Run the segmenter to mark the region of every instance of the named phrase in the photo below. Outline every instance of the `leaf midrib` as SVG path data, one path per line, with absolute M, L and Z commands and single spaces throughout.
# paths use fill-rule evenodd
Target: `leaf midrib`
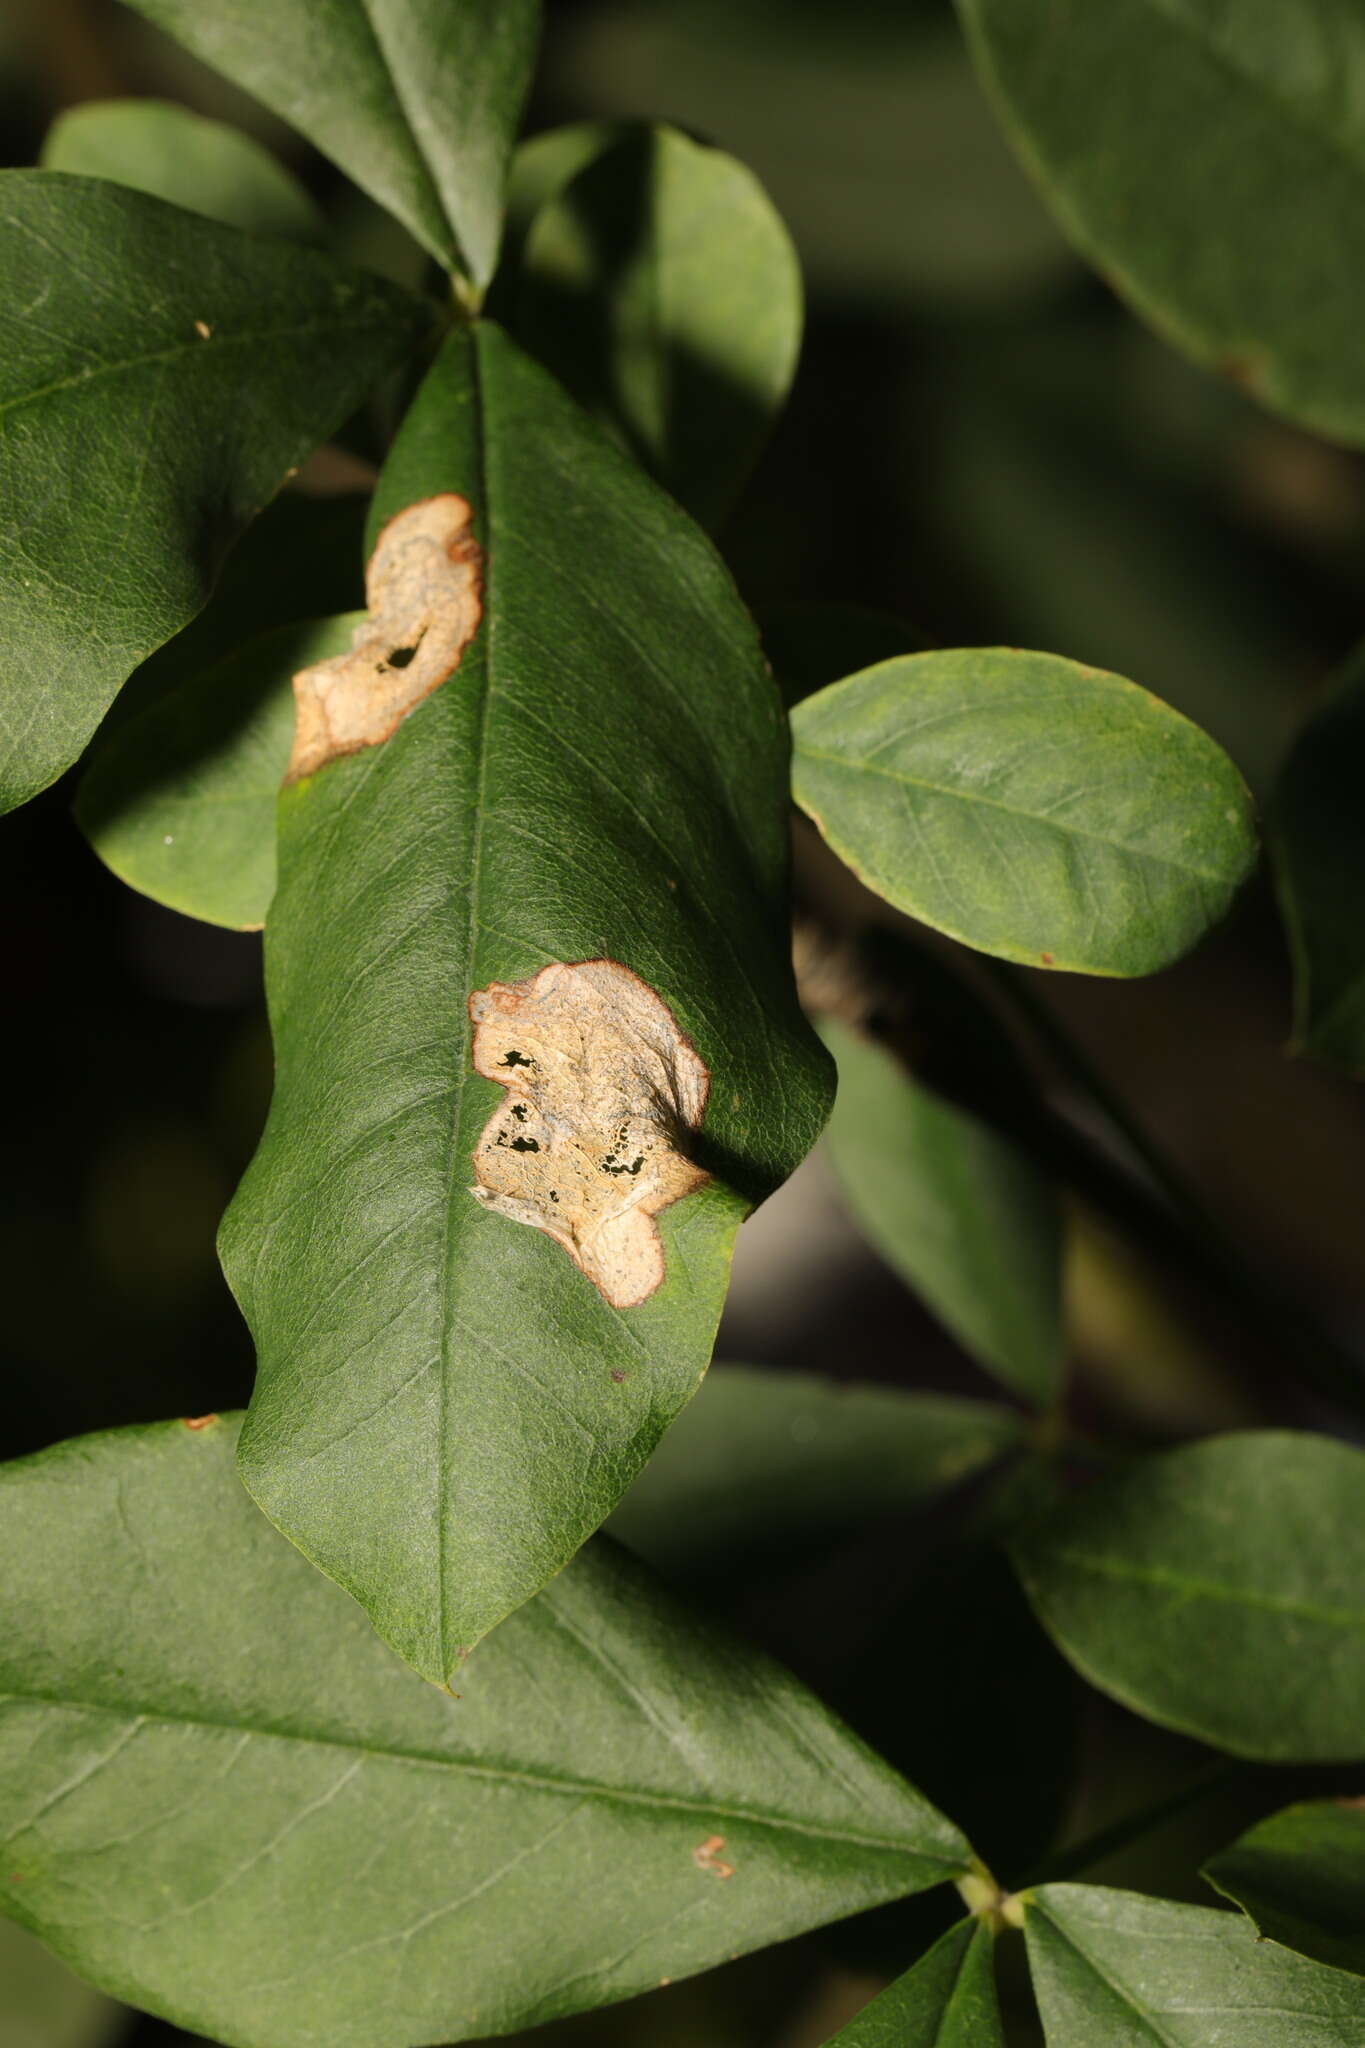
M 840 767 L 851 774 L 873 776 L 966 804 L 987 808 L 1064 836 L 1092 842 L 1144 862 L 1223 887 L 1227 885 L 1230 876 L 1172 859 L 1125 841 L 1059 821 L 1046 815 L 993 799 L 976 792 L 943 784 L 811 746 L 798 739 L 794 754 Z
M 558 1796 L 726 1819 L 825 1840 L 902 1854 L 958 1872 L 962 1861 L 899 1839 L 859 1830 L 843 1829 L 741 1806 L 614 1786 L 600 1781 L 563 1777 L 500 1765 L 479 1763 L 426 1750 L 373 1747 L 341 1736 L 272 1728 L 200 1714 L 176 1713 L 138 1706 L 114 1706 L 46 1693 L 0 1692 L 0 1705 L 47 1706 L 63 1711 L 180 1728 L 200 1728 L 263 1740 L 335 1749 L 379 1762 L 408 1764 L 451 1771 L 464 1776 Z
M 1092 1553 L 1062 1548 L 1048 1549 L 1048 1564 L 1059 1562 L 1079 1570 L 1123 1582 L 1162 1587 L 1223 1604 L 1248 1607 L 1317 1622 L 1340 1629 L 1365 1633 L 1365 1609 L 1327 1609 L 1293 1597 L 1239 1590 L 1186 1575 L 1172 1569 L 1150 1565 L 1138 1565 Z
M 1179 2038 L 1168 2033 L 1152 2015 L 1134 2002 L 1133 1994 L 1119 1981 L 1110 1976 L 1085 1947 L 1042 1906 L 1034 1908 L 1046 1924 L 1122 2006 L 1127 2009 L 1163 2048 L 1186 2048 Z

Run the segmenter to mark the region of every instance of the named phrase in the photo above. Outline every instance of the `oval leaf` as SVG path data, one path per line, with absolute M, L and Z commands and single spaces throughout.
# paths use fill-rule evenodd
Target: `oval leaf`
M 848 1207 L 871 1243 L 982 1365 L 1018 1394 L 1041 1408 L 1053 1403 L 1059 1390 L 1062 1356 L 1060 1215 L 1054 1187 L 1029 1159 L 986 1123 L 912 1077 L 896 1058 L 849 1027 L 827 1019 L 821 1032 L 838 1065 L 838 1091 L 826 1139 Z
M 265 946 L 279 1078 L 264 1143 L 223 1226 L 223 1262 L 256 1338 L 260 1376 L 241 1446 L 244 1478 L 269 1515 L 367 1606 L 381 1632 L 427 1676 L 445 1681 L 469 1646 L 552 1574 L 608 1513 L 705 1370 L 740 1216 L 794 1166 L 819 1132 L 828 1066 L 794 999 L 786 906 L 786 745 L 781 707 L 729 578 L 703 537 L 534 365 L 492 328 L 453 337 L 415 404 L 381 482 L 374 522 L 467 502 L 481 562 L 484 614 L 451 675 L 384 740 L 293 781 L 280 803 L 279 881 Z M 621 1242 L 639 1262 L 592 1275 L 592 1248 Z M 571 1074 L 583 1075 L 583 1098 L 554 1093 Z M 489 1034 L 471 1042 L 471 1001 Z
M 514 326 L 519 337 L 703 524 L 717 524 L 742 483 L 788 391 L 796 365 L 802 329 L 802 291 L 797 257 L 780 219 L 754 175 L 730 157 L 661 126 L 640 128 L 607 146 L 540 211 L 525 244 Z
M 959 1833 L 780 1668 L 683 1611 L 614 1545 L 597 1543 L 471 1661 L 457 1699 L 420 1681 L 387 1652 L 356 1607 L 269 1528 L 234 1477 L 230 1417 L 86 1437 L 0 1474 L 0 1903 L 96 1983 L 233 2048 L 400 2048 L 506 2032 L 623 1997 L 846 1913 L 959 1875 L 969 1853 Z
M 784 1555 L 876 1516 L 909 1512 L 930 1504 L 1020 1443 L 1023 1431 L 1014 1413 L 987 1403 L 797 1373 L 732 1365 L 711 1368 L 696 1398 L 683 1411 L 610 1519 L 609 1532 L 672 1576 L 701 1574 L 778 1549 Z
M 171 103 L 143 98 L 88 102 L 61 113 L 49 131 L 40 157 L 43 168 L 109 180 L 241 229 L 306 242 L 321 242 L 325 232 L 321 215 L 304 188 L 263 146 L 238 130 Z
M 1365 1976 L 1365 1804 L 1358 1800 L 1323 1800 L 1293 1805 L 1257 1824 L 1205 1865 L 1203 1874 L 1216 1890 L 1242 1907 L 1262 1936 L 1337 1968 Z
M 1314 7 L 1197 4 L 1182 0 L 958 0 L 978 65 L 1021 155 L 1039 179 L 1063 226 L 1106 276 L 1168 338 L 1310 428 L 1358 443 L 1365 439 L 1365 377 L 1358 344 L 1365 270 L 1365 123 L 1359 110 L 1365 75 L 1365 22 L 1353 0 L 1322 0 Z
M 1030 1968 L 1050 2048 L 1150 2048 L 1156 2043 L 1187 2048 L 1354 2048 L 1365 2043 L 1365 1987 L 1349 1977 L 1259 1941 L 1241 1916 L 1095 1886 L 1052 1883 L 1029 1895 L 1025 1920 Z
M 1235 769 L 1210 738 L 1131 682 L 1055 656 L 1001 648 L 927 653 L 888 661 L 810 696 L 793 711 L 795 796 L 834 849 L 866 884 L 901 910 L 982 951 L 1036 966 L 1116 976 L 1147 974 L 1180 957 L 1222 916 L 1256 857 L 1251 800 Z
M 47 172 L 4 172 L 0 249 L 7 290 L 0 312 L 0 408 L 7 430 L 6 488 L 0 521 L 6 668 L 0 738 L 0 808 L 11 808 L 49 784 L 79 754 L 125 678 L 203 606 L 229 544 L 301 461 L 428 329 L 431 310 L 408 294 L 315 252 L 249 236 L 119 186 Z
M 138 11 L 290 123 L 395 215 L 440 263 L 463 271 L 478 288 L 486 285 L 495 267 L 507 166 L 534 59 L 538 13 L 536 0 L 214 0 L 129 0 Z
M 249 641 L 230 656 L 185 680 L 112 734 L 81 783 L 75 815 L 105 865 L 131 886 L 184 914 L 241 930 L 262 927 L 276 886 L 275 813 L 294 733 L 293 676 L 298 670 L 346 652 L 363 613 L 281 627 Z
M 1359 796 L 1365 779 L 1365 654 L 1356 653 L 1329 698 L 1301 732 L 1281 771 L 1271 817 L 1269 844 L 1294 963 L 1296 1040 L 1298 1047 L 1358 1075 L 1365 1075 L 1365 886 L 1365 821 Z
M 1013 1555 L 1026 1591 L 1041 1620 L 1082 1676 L 1135 1711 L 1235 1754 L 1273 1761 L 1343 1761 L 1365 1756 L 1365 1598 L 1365 1530 L 1359 1508 L 1365 1493 L 1365 1452 L 1320 1437 L 1268 1430 L 1215 1438 L 1161 1455 L 1095 1487 L 1016 1540 Z
M 1005 2048 L 994 1978 L 994 1936 L 981 1920 L 967 1920 L 948 1931 L 911 1970 L 880 1994 L 827 2044 L 827 2048 Z

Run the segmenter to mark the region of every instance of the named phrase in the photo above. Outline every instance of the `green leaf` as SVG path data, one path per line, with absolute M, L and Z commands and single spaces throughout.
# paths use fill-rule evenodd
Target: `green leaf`
M 1355 2048 L 1365 2041 L 1365 1988 L 1345 1975 L 1259 1942 L 1241 1916 L 1094 1886 L 1052 1883 L 1029 1895 L 1025 1921 L 1030 1967 L 1050 2048 L 1212 2048 Z
M 32 1936 L 10 1920 L 0 1918 L 0 1983 L 3 1987 L 3 2008 L 0 2012 L 0 2035 L 6 2048 L 105 2048 L 123 2035 L 126 2015 L 101 1994 L 80 1980 Z
M 518 269 L 534 218 L 585 167 L 629 131 L 629 124 L 599 120 L 584 120 L 551 128 L 522 142 L 514 152 L 509 169 L 501 262 L 496 290 L 502 292 L 505 273 Z
M 238 130 L 174 104 L 152 99 L 116 99 L 84 103 L 59 114 L 45 140 L 41 156 L 43 168 L 109 180 L 244 230 L 315 244 L 324 238 L 324 221 L 307 192 L 267 149 Z
M 958 0 L 969 41 L 1008 130 L 1068 233 L 1113 284 L 1170 340 L 1314 430 L 1358 443 L 1365 438 L 1365 375 L 1358 346 L 1365 270 L 1365 22 L 1353 0 L 1323 0 L 1312 8 L 1175 0 Z
M 1346 667 L 1335 690 L 1302 731 L 1282 769 L 1271 814 L 1269 844 L 1294 965 L 1297 1046 L 1358 1075 L 1365 1074 L 1365 820 L 1359 795 L 1365 778 L 1365 650 L 1360 650 Z
M 1251 801 L 1234 767 L 1207 736 L 1153 696 L 1118 677 L 1053 656 L 1003 648 L 928 653 L 887 661 L 809 697 L 793 713 L 795 795 L 832 846 L 866 884 L 897 907 L 976 949 L 1036 966 L 1116 976 L 1148 974 L 1180 957 L 1222 916 L 1256 857 Z
M 457 1698 L 420 1682 L 383 1648 L 357 1608 L 269 1528 L 233 1476 L 231 1418 L 89 1436 L 6 1468 L 0 1479 L 0 1903 L 97 1984 L 235 2048 L 398 2048 L 502 2033 L 624 1997 L 826 1920 L 960 1875 L 970 1854 L 958 1832 L 777 1665 L 683 1610 L 616 1546 L 597 1542 L 470 1661 Z
M 0 535 L 6 668 L 0 738 L 0 808 L 9 809 L 49 784 L 78 755 L 122 683 L 141 660 L 186 624 L 205 602 L 227 546 L 303 458 L 428 329 L 431 311 L 411 296 L 313 251 L 248 236 L 124 188 L 50 172 L 4 172 L 0 251 L 7 287 L 0 313 L 0 404 L 7 458 Z
M 948 1930 L 912 1969 L 878 1996 L 828 2043 L 828 2048 L 1005 2048 L 994 1978 L 993 1934 L 981 1920 L 967 1920 Z
M 674 1578 L 726 1569 L 735 1558 L 802 1547 L 878 1515 L 905 1513 L 928 1505 L 1021 1443 L 1021 1424 L 1009 1410 L 981 1402 L 809 1375 L 731 1365 L 712 1368 L 694 1401 L 681 1413 L 610 1519 L 610 1532 Z
M 1365 1976 L 1365 1809 L 1359 1800 L 1328 1800 L 1292 1805 L 1256 1824 L 1204 1866 L 1203 1874 L 1216 1890 L 1242 1907 L 1263 1936 L 1328 1965 Z
M 1365 1598 L 1365 1530 L 1359 1510 L 1365 1487 L 1365 1452 L 1315 1435 L 1265 1430 L 1229 1435 L 1178 1448 L 1093 1487 L 1017 1540 L 1013 1556 L 1034 1609 L 1072 1663 L 1093 1684 L 1144 1716 L 1238 1755 L 1273 1761 L 1325 1762 L 1365 1756 Z
M 1060 1292 L 1061 1222 L 1055 1190 L 1045 1174 L 990 1125 L 916 1079 L 889 1052 L 832 1018 L 820 1028 L 838 1066 L 839 1088 L 826 1139 L 848 1207 L 869 1241 L 983 1366 L 1023 1398 L 1044 1409 L 1057 1400 L 1063 1345 Z
M 260 636 L 167 694 L 109 737 L 81 784 L 76 808 L 78 823 L 105 864 L 126 883 L 177 911 L 231 928 L 262 927 L 276 886 L 275 814 L 278 795 L 289 757 L 294 727 L 293 676 L 298 670 L 346 652 L 364 613 L 284 626 Z
M 506 170 L 534 59 L 538 14 L 537 0 L 212 0 L 129 0 L 138 11 L 290 123 L 395 215 L 440 263 L 464 272 L 477 288 L 487 284 L 496 262 Z
M 265 1141 L 223 1226 L 223 1262 L 256 1338 L 260 1373 L 240 1452 L 245 1481 L 271 1518 L 366 1605 L 381 1633 L 428 1677 L 446 1680 L 470 1645 L 550 1577 L 605 1517 L 698 1384 L 710 1353 L 738 1220 L 796 1164 L 817 1135 L 827 1104 L 828 1064 L 795 1003 L 787 920 L 786 742 L 780 704 L 730 580 L 702 535 L 494 328 L 453 336 L 412 410 L 380 483 L 374 523 L 449 490 L 468 498 L 483 559 L 485 615 L 456 672 L 381 745 L 367 747 L 288 787 L 280 803 L 279 884 L 266 935 L 266 968 L 279 1075 Z M 615 1308 L 557 1241 L 473 1199 L 476 1145 L 512 1096 L 473 1070 L 467 1007 L 475 992 L 527 982 L 554 962 L 620 962 L 666 1006 L 711 1079 L 694 1157 L 712 1178 L 658 1213 L 664 1282 Z
M 799 266 L 786 230 L 758 181 L 738 162 L 663 125 L 630 131 L 598 154 L 539 212 L 526 241 L 513 325 L 520 338 L 697 518 L 714 526 L 731 503 L 791 386 L 800 344 L 803 306 Z

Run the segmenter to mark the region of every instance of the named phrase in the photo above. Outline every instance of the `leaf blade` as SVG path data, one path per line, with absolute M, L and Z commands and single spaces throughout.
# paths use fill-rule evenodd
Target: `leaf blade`
M 598 1544 L 479 1653 L 457 1699 L 421 1683 L 386 1651 L 357 1609 L 268 1527 L 235 1481 L 232 1418 L 191 1429 L 175 1422 L 79 1440 L 4 1469 L 0 1508 L 7 1530 L 0 1684 L 0 1820 L 9 1841 L 0 1899 L 98 1983 L 235 2048 L 399 2048 L 502 2031 L 610 2000 L 840 1911 L 951 1876 L 966 1854 L 958 1833 L 772 1663 L 691 1619 L 612 1545 Z M 724 1879 L 701 1852 L 718 1833 L 735 1876 Z M 91 1885 L 109 1910 L 87 1912 Z
M 827 2048 L 1003 2048 L 1004 2040 L 994 1982 L 993 1934 L 981 1920 L 967 1920 L 948 1930 L 906 1974 L 894 1982 L 831 2039 Z
M 1254 1825 L 1204 1865 L 1202 1874 L 1212 1887 L 1244 1911 L 1261 1936 L 1334 1968 L 1365 1976 L 1365 1814 L 1357 1800 L 1318 1800 L 1292 1805 Z
M 888 661 L 806 698 L 793 709 L 794 794 L 833 848 L 869 886 L 894 905 L 964 943 L 1003 958 L 1069 971 L 1124 976 L 1153 972 L 1186 952 L 1226 910 L 1255 858 L 1250 797 L 1232 765 L 1207 736 L 1149 694 L 1118 678 L 1057 657 L 1004 648 L 913 655 Z
M 204 605 L 228 544 L 380 375 L 429 329 L 430 310 L 411 296 L 313 251 L 251 237 L 123 188 L 53 172 L 4 172 L 7 212 L 0 236 L 11 292 L 0 318 L 0 406 L 8 427 L 9 485 L 0 536 L 11 669 L 0 748 L 0 806 L 9 809 L 46 786 L 76 757 L 128 674 Z M 247 359 L 255 381 L 249 410 L 235 403 Z M 26 316 L 41 303 L 42 324 Z
M 826 1103 L 825 1059 L 798 1010 L 785 938 L 785 745 L 779 704 L 731 585 L 702 537 L 508 341 L 485 328 L 449 341 L 388 463 L 373 510 L 376 531 L 395 511 L 456 488 L 474 503 L 487 615 L 455 674 L 384 742 L 287 789 L 280 806 L 280 883 L 267 932 L 267 988 L 277 1035 L 278 1089 L 262 1148 L 223 1224 L 222 1259 L 258 1343 L 258 1384 L 242 1442 L 243 1476 L 266 1513 L 366 1604 L 385 1636 L 426 1675 L 445 1682 L 468 1647 L 561 1565 L 606 1514 L 700 1378 L 709 1355 L 739 1218 L 813 1143 Z M 474 1151 L 503 1093 L 470 1066 L 468 999 L 481 989 L 515 986 L 553 962 L 623 962 L 668 1008 L 713 1079 L 695 1158 L 712 1178 L 658 1215 L 666 1277 L 637 1307 L 614 1309 L 555 1242 L 473 1201 Z M 585 577 L 579 533 L 593 533 L 593 580 Z
M 1357 1702 L 1365 1679 L 1365 1610 L 1357 1598 L 1362 1560 L 1358 1508 L 1365 1453 L 1324 1438 L 1278 1431 L 1246 1431 L 1169 1451 L 1093 1488 L 1017 1539 L 1011 1554 L 1034 1611 L 1082 1676 L 1139 1713 L 1238 1755 L 1272 1761 L 1329 1761 L 1356 1758 L 1365 1748 Z M 1312 1685 L 1305 1683 L 1309 1644 L 1319 1660 Z

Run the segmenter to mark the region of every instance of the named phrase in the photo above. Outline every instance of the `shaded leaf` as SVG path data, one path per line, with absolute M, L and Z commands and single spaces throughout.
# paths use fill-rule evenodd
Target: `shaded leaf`
M 679 1416 L 610 1519 L 609 1531 L 669 1575 L 701 1573 L 772 1548 L 784 1553 L 880 1514 L 900 1513 L 926 1506 L 1020 1443 L 1020 1422 L 1010 1411 L 987 1403 L 803 1374 L 732 1365 L 712 1368 L 694 1401 Z
M 293 676 L 298 670 L 345 652 L 363 613 L 274 628 L 171 690 L 109 737 L 81 783 L 75 815 L 101 860 L 122 880 L 170 908 L 218 924 L 243 929 L 262 927 L 276 886 L 275 812 L 294 732 Z
M 1005 2046 L 994 1982 L 993 1935 L 981 1920 L 967 1920 L 948 1930 L 908 1973 L 892 1984 L 829 2041 L 828 2048 L 998 2048 Z
M 1250 1430 L 1183 1446 L 1096 1485 L 1016 1540 L 1013 1557 L 1034 1609 L 1081 1675 L 1134 1711 L 1235 1754 L 1275 1761 L 1344 1761 L 1365 1755 L 1365 1607 L 1359 1591 L 1365 1574 L 1365 1533 L 1359 1509 L 1365 1482 L 1365 1452 L 1316 1435 Z
M 269 1528 L 235 1480 L 231 1418 L 108 1432 L 7 1467 L 0 1479 L 0 1826 L 6 1839 L 0 1902 L 97 1983 L 234 2048 L 398 2048 L 504 2032 L 629 1995 L 838 1915 L 958 1875 L 969 1854 L 958 1832 L 776 1665 L 685 1612 L 615 1546 L 598 1542 L 472 1659 L 457 1698 L 421 1682 L 386 1651 L 357 1608 Z
M 519 337 L 698 519 L 714 525 L 729 506 L 781 406 L 795 370 L 802 328 L 802 295 L 798 262 L 783 225 L 759 183 L 742 164 L 665 126 L 640 127 L 605 147 L 538 214 L 526 239 L 513 324 Z
M 1295 1033 L 1298 1046 L 1357 1075 L 1365 1073 L 1365 824 L 1360 797 L 1365 774 L 1365 653 L 1356 653 L 1329 698 L 1304 727 L 1281 770 L 1271 817 L 1269 844 L 1293 959 L 1295 984 Z
M 128 2015 L 79 1978 L 29 1934 L 12 1921 L 0 1917 L 0 1983 L 3 1987 L 3 2008 L 0 2012 L 0 2035 L 7 2048 L 105 2048 L 125 2034 Z
M 527 237 L 537 213 L 606 148 L 630 131 L 626 123 L 586 119 L 548 129 L 518 144 L 511 161 L 506 192 L 506 215 L 497 291 L 502 292 L 504 274 L 519 268 Z
M 308 242 L 322 241 L 325 232 L 321 215 L 303 186 L 263 145 L 229 125 L 202 116 L 176 104 L 150 99 L 118 99 L 83 103 L 59 114 L 45 140 L 40 160 L 44 168 L 109 180 L 244 230 Z
M 440 263 L 465 272 L 477 288 L 487 284 L 496 262 L 506 170 L 534 59 L 538 11 L 536 0 L 213 0 L 129 0 L 138 11 L 289 122 L 394 214 Z
M 8 429 L 0 553 L 7 666 L 0 738 L 0 807 L 9 808 L 46 786 L 78 755 L 118 689 L 138 663 L 187 623 L 206 600 L 227 546 L 305 456 L 428 329 L 431 311 L 412 297 L 313 251 L 248 236 L 119 186 L 49 172 L 6 171 L 0 245 L 7 289 L 0 315 L 0 412 Z
M 838 1066 L 839 1084 L 826 1140 L 849 1208 L 873 1246 L 987 1370 L 1034 1405 L 1048 1407 L 1059 1392 L 1063 1344 L 1060 1294 L 1061 1226 L 1056 1191 L 1047 1176 L 990 1125 L 922 1083 L 886 1050 L 831 1018 L 820 1027 Z
M 1052 1883 L 1029 1895 L 1025 1920 L 1030 1966 L 1050 2048 L 1154 2048 L 1155 2043 L 1181 2048 L 1350 2048 L 1365 2041 L 1365 1988 L 1347 1976 L 1258 1941 L 1241 1916 L 1094 1886 Z
M 1206 735 L 1148 693 L 1117 677 L 1058 657 L 1004 648 L 932 652 L 888 661 L 807 698 L 793 713 L 795 798 L 862 881 L 903 911 L 982 951 L 1037 966 L 1117 976 L 1150 973 L 1181 956 L 1222 916 L 1256 858 L 1251 802 L 1236 769 Z
M 1365 1976 L 1365 1807 L 1358 1800 L 1322 1800 L 1292 1805 L 1253 1826 L 1204 1866 L 1203 1875 L 1218 1891 L 1244 1909 L 1261 1935 L 1329 1965 Z
M 1315 431 L 1358 442 L 1365 438 L 1365 379 L 1357 349 L 1362 305 L 1357 281 L 1365 267 L 1365 125 L 1358 108 L 1365 75 L 1365 23 L 1351 0 L 1325 0 L 1311 8 L 1262 8 L 1243 0 L 1215 8 L 1183 0 L 1118 0 L 1101 8 L 1069 0 L 958 0 L 969 42 L 1013 140 L 1069 234 L 1131 303 L 1169 339 Z
M 243 1476 L 267 1514 L 366 1605 L 380 1631 L 427 1676 L 445 1680 L 469 1646 L 549 1577 L 605 1517 L 702 1377 L 725 1290 L 734 1231 L 747 1207 L 788 1173 L 815 1138 L 825 1110 L 828 1066 L 794 999 L 786 911 L 786 744 L 780 704 L 725 570 L 687 519 L 505 337 L 484 327 L 452 337 L 407 421 L 381 482 L 374 521 L 451 490 L 469 498 L 484 569 L 485 617 L 456 670 L 392 735 L 287 788 L 280 805 L 280 880 L 265 943 L 278 1082 L 264 1143 L 223 1226 L 223 1262 L 258 1343 L 259 1383 L 242 1440 Z M 671 1013 L 711 1078 L 703 1125 L 689 1146 L 711 1179 L 657 1214 L 665 1279 L 634 1307 L 615 1308 L 553 1238 L 473 1199 L 476 1146 L 511 1096 L 472 1069 L 467 1003 L 475 992 L 525 983 L 552 962 L 622 962 Z M 633 1177 L 635 1161 L 602 1156 L 602 1170 Z

